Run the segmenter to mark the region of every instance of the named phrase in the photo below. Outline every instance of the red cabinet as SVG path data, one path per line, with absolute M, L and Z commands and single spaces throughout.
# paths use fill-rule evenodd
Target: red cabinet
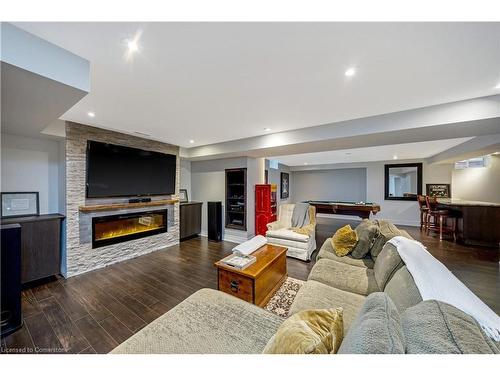
M 276 194 L 277 190 L 277 185 L 272 184 L 259 184 L 255 186 L 255 229 L 256 235 L 265 235 L 267 228 L 267 224 L 276 220 L 277 204 Z

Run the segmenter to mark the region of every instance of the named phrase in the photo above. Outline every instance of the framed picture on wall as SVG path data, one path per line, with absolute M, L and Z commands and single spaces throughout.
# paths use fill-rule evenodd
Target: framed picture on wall
M 39 215 L 39 192 L 1 192 L 1 218 L 29 216 Z
M 429 196 L 439 198 L 451 198 L 451 195 L 450 184 L 426 184 L 426 194 Z
M 281 199 L 288 199 L 289 197 L 289 187 L 290 189 L 289 182 L 289 174 L 284 172 L 281 172 L 281 195 L 280 193 Z
M 184 203 L 188 202 L 188 194 L 187 189 L 180 189 L 179 192 L 179 202 Z

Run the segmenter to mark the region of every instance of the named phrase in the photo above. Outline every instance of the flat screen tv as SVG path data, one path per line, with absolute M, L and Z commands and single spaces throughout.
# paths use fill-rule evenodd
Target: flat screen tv
M 94 141 L 87 141 L 87 166 L 86 197 L 91 198 L 141 196 L 175 194 L 176 169 L 176 155 L 162 153 Z

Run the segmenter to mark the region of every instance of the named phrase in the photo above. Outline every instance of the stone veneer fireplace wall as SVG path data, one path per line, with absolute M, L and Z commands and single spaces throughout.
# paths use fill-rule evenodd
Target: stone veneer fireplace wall
M 66 238 L 65 255 L 63 250 L 62 274 L 66 277 L 73 276 L 141 255 L 171 246 L 179 243 L 179 203 L 150 207 L 91 212 L 84 212 L 79 210 L 79 206 L 128 202 L 128 198 L 86 199 L 86 153 L 87 139 L 177 155 L 176 180 L 176 194 L 172 196 L 152 196 L 152 200 L 172 199 L 178 197 L 180 177 L 179 147 L 160 142 L 71 122 L 66 122 Z M 163 210 L 168 209 L 168 232 L 92 249 L 92 217 L 147 211 Z

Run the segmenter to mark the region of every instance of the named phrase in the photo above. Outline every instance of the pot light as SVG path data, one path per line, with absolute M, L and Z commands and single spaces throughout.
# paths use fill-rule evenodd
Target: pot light
M 194 144 L 195 142 L 195 141 L 191 139 L 192 140 L 189 140 L 190 145 L 191 144 Z
M 136 41 L 134 40 L 132 40 L 127 43 L 127 45 L 130 53 L 131 52 L 136 52 L 138 49 L 138 45 Z
M 269 128 L 264 128 L 264 131 L 267 132 L 271 131 L 271 129 Z
M 396 156 L 395 154 L 393 157 L 394 160 L 397 160 L 398 158 L 397 154 Z
M 355 75 L 356 73 L 356 72 L 355 68 L 350 68 L 346 70 L 344 74 L 346 75 L 344 76 L 350 77 Z
M 95 117 L 95 113 L 91 111 L 87 113 L 88 116 L 92 118 L 93 118 Z
M 307 161 L 306 163 L 305 161 L 304 165 L 308 165 Z
M 499 90 L 500 88 L 500 83 L 498 83 L 494 88 L 494 89 Z

